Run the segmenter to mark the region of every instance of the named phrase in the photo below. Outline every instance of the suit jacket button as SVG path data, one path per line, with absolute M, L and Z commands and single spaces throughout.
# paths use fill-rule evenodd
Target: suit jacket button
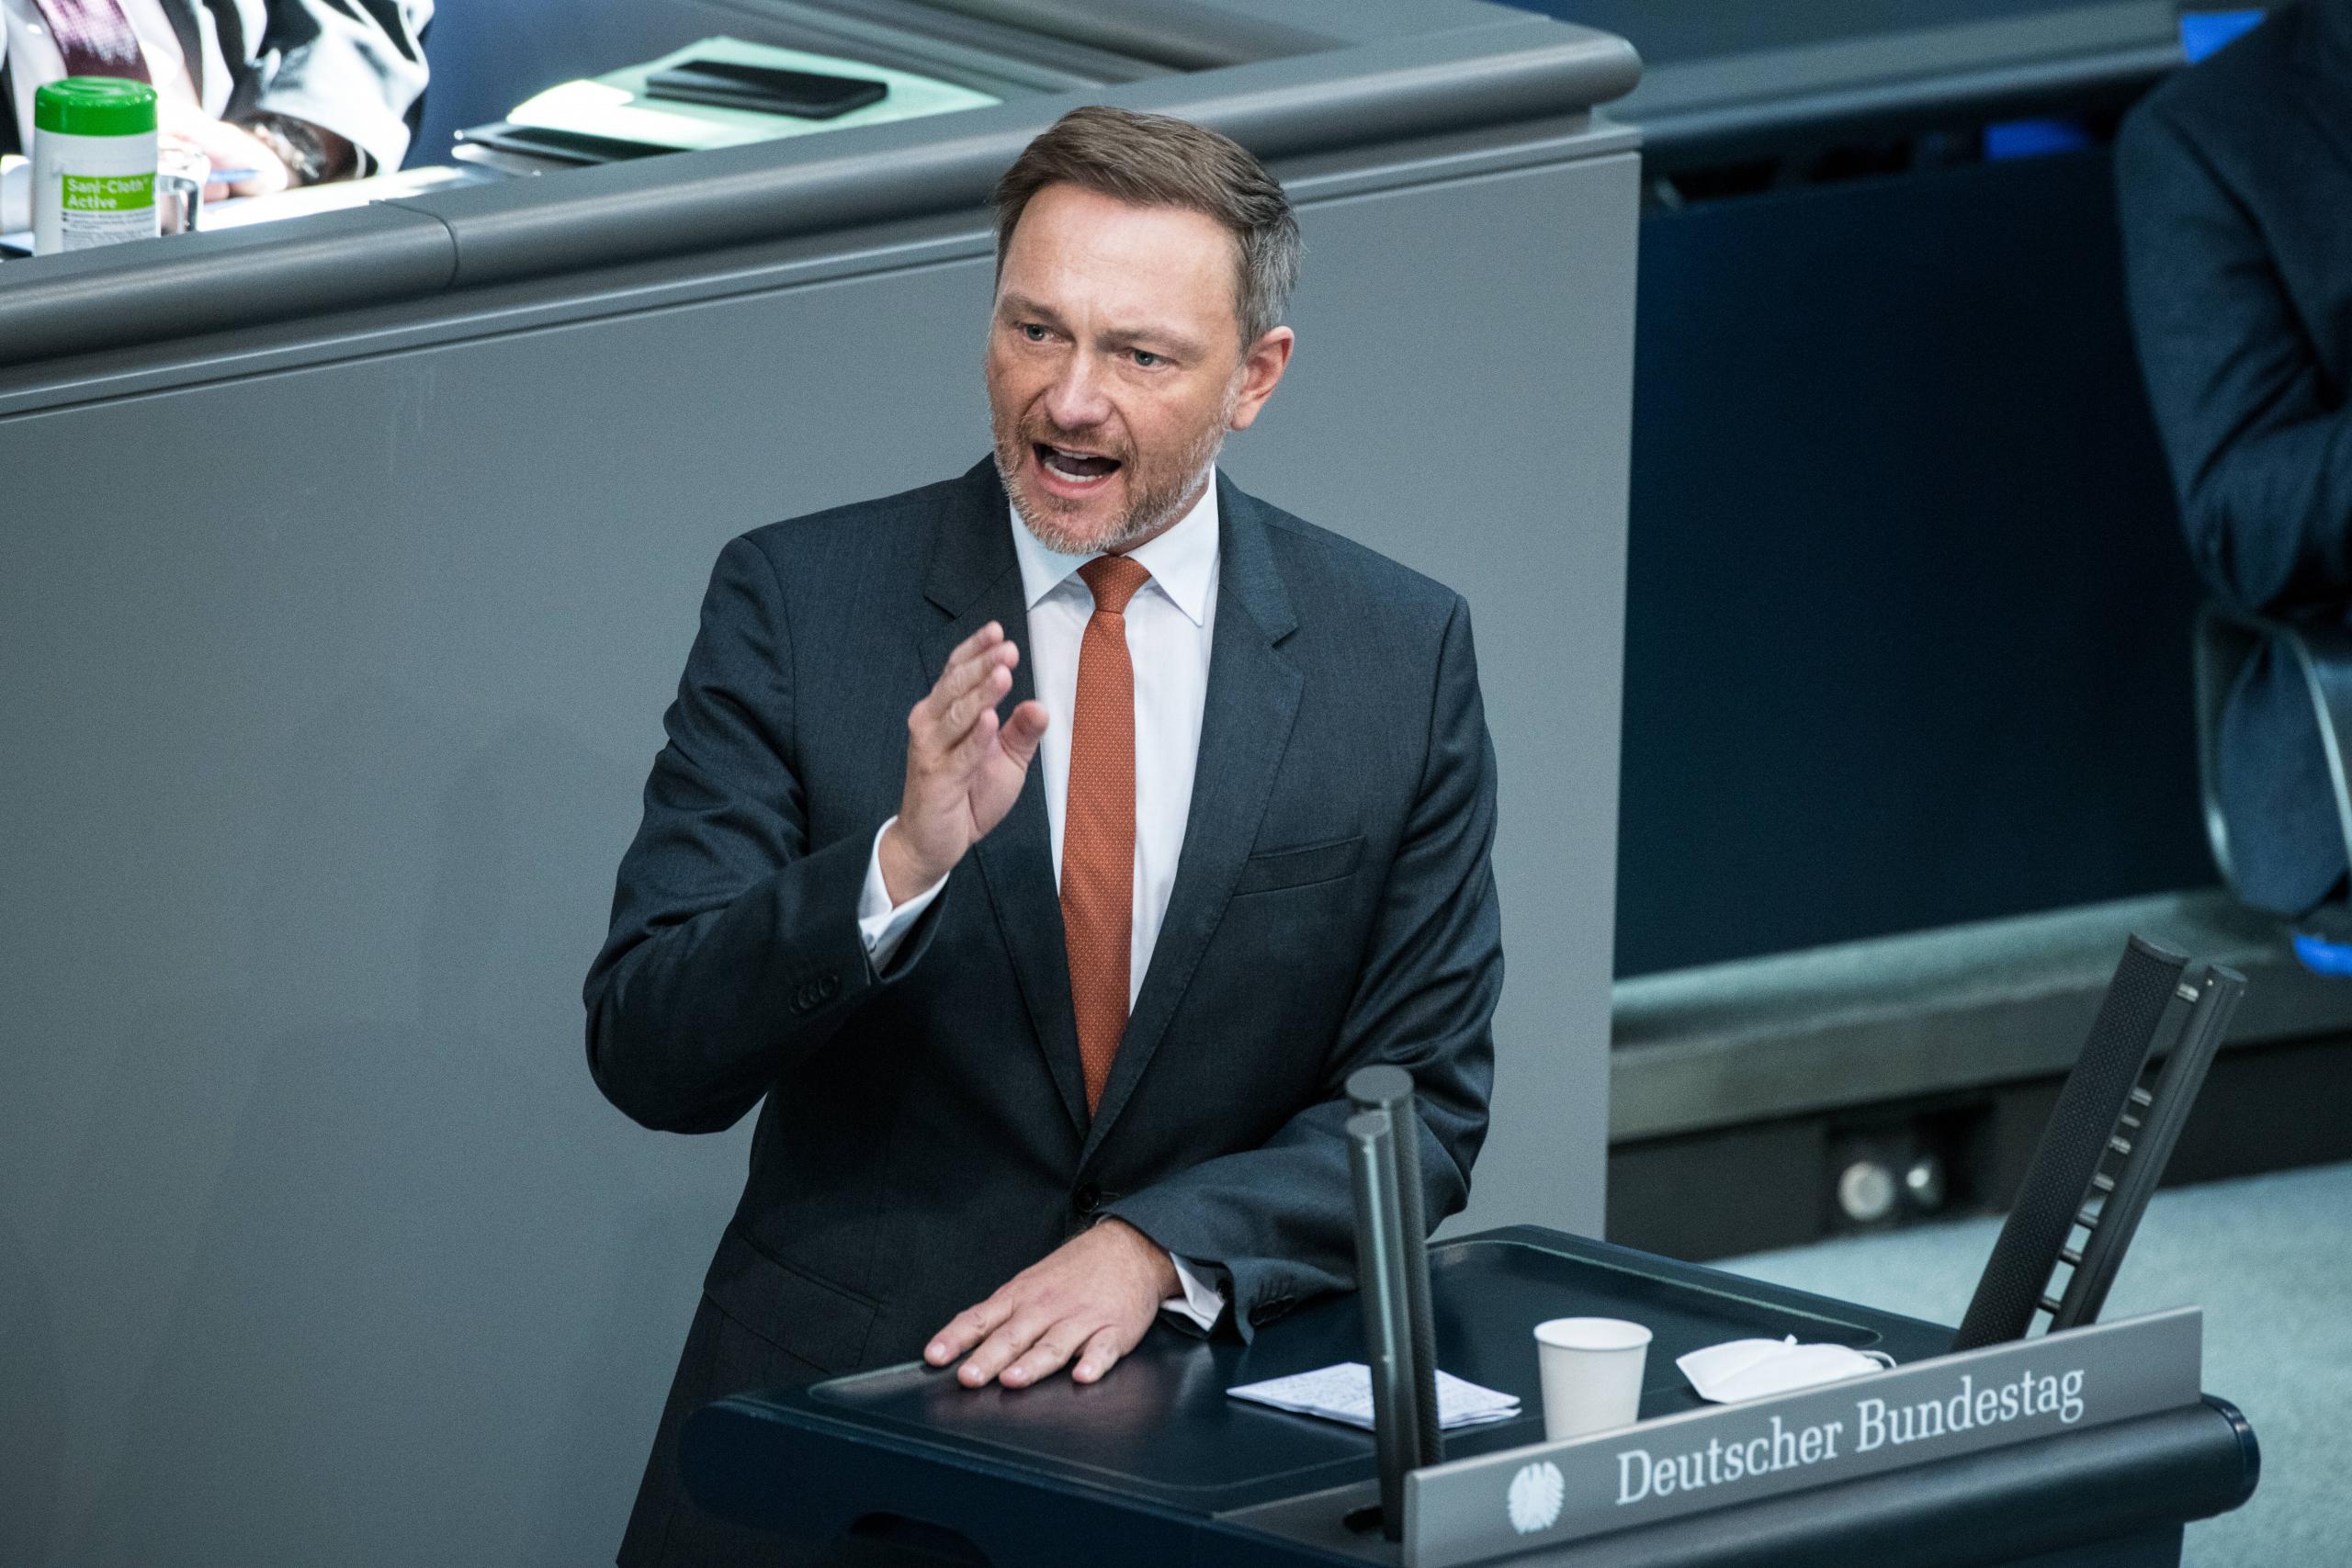
M 820 983 L 818 989 L 820 999 L 829 999 L 838 992 L 840 985 L 840 979 L 837 973 L 828 973 Z
M 1076 1215 L 1082 1219 L 1091 1218 L 1099 1208 L 1102 1201 L 1102 1193 L 1099 1185 L 1090 1182 L 1080 1186 L 1073 1195 L 1072 1207 Z

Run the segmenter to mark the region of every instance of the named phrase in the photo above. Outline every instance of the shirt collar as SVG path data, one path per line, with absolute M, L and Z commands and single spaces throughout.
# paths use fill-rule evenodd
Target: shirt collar
M 1219 510 L 1214 468 L 1199 502 L 1174 525 L 1128 554 L 1146 569 L 1164 594 L 1196 626 L 1204 624 L 1208 594 L 1218 563 Z M 1035 536 L 1009 504 L 1008 513 L 1022 576 L 1025 606 L 1032 608 L 1077 572 L 1077 569 L 1101 552 L 1075 556 L 1053 550 Z

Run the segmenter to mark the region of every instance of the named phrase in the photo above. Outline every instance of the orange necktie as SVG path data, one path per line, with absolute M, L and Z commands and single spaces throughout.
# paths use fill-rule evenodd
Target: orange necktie
M 1096 605 L 1082 636 L 1072 720 L 1060 881 L 1060 899 L 1087 1104 L 1091 1114 L 1098 1105 L 1128 1017 L 1135 858 L 1136 763 L 1133 670 L 1126 642 L 1123 611 L 1150 574 L 1146 568 L 1125 557 L 1104 556 L 1079 568 Z

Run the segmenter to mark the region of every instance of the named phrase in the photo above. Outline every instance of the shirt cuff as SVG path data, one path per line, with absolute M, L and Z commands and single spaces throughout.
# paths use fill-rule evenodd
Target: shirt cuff
M 17 155 L 0 155 L 0 233 L 10 233 L 31 229 L 34 225 L 31 209 L 32 173 L 30 164 Z M 13 106 L 0 103 L 0 114 L 14 115 Z
M 1161 1303 L 1161 1309 L 1177 1314 L 1190 1321 L 1205 1333 L 1213 1330 L 1222 1316 L 1226 1303 L 1224 1294 L 1207 1279 L 1205 1268 L 1171 1254 L 1170 1258 L 1180 1281 L 1181 1294 Z
M 859 904 L 859 931 L 869 963 L 876 972 L 886 968 L 912 926 L 937 896 L 947 879 L 944 875 L 904 903 L 892 906 L 879 863 L 879 846 L 883 833 L 898 819 L 894 814 L 876 834 Z

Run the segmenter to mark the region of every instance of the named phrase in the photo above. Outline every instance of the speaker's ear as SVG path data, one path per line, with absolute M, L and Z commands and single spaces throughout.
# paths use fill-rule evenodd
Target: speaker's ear
M 2100 1167 L 2157 1042 L 2182 1030 L 2193 998 L 2180 984 L 2188 958 L 2133 935 L 2118 964 L 2078 1062 L 2068 1077 L 1954 1341 L 1955 1351 L 2024 1337 L 2038 1310 L 2056 1311 L 2059 1302 L 2044 1300 L 2052 1272 L 2064 1258 L 2073 1229 L 2098 1213 L 2090 1204 Z

